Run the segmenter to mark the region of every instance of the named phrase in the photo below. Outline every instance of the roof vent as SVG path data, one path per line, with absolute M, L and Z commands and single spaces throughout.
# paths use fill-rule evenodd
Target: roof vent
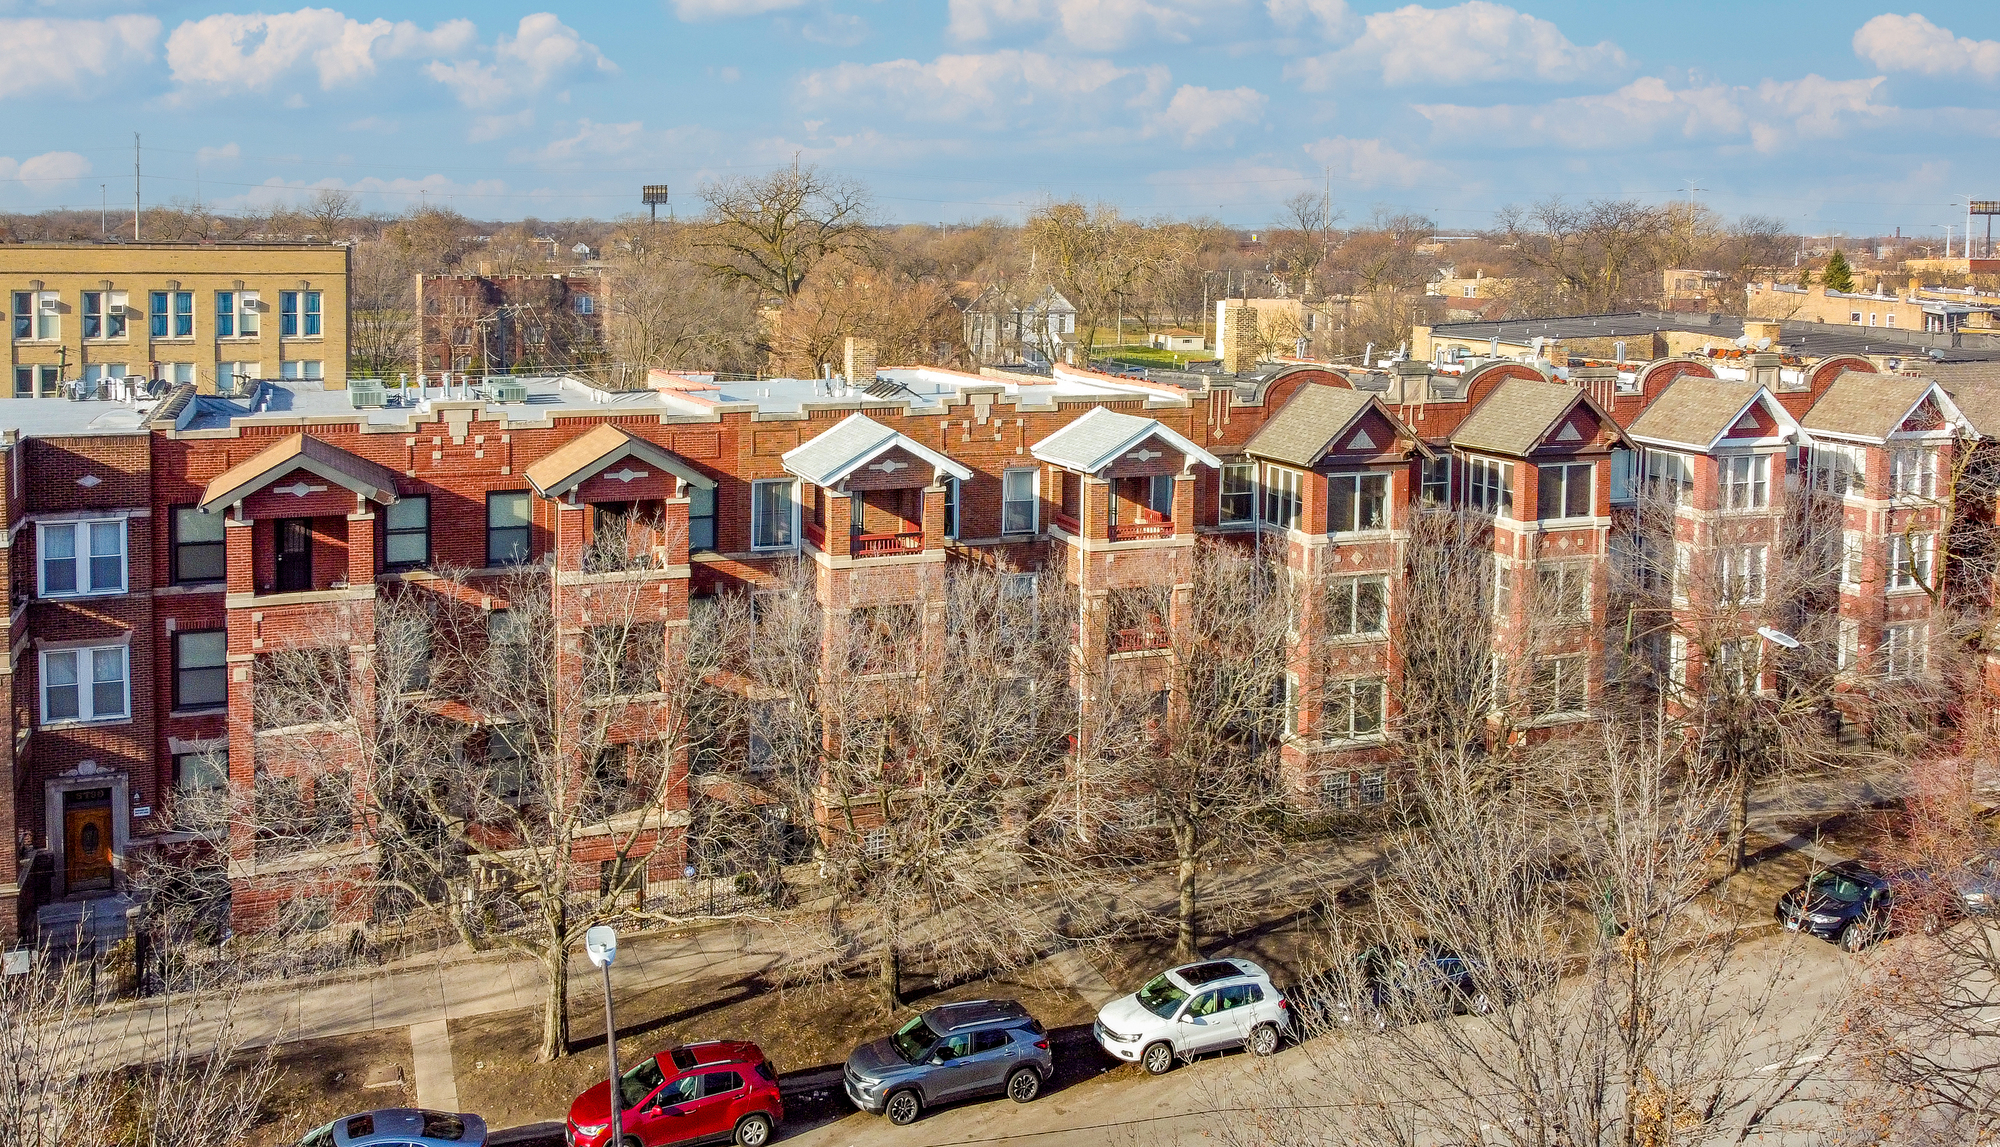
M 903 391 L 903 387 L 898 383 L 888 379 L 879 378 L 866 387 L 865 391 L 869 396 L 880 399 L 891 399 L 896 397 Z

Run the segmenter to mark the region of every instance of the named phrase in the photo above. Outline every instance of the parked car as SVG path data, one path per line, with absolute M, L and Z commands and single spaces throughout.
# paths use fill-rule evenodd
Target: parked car
M 342 1117 L 307 1134 L 300 1142 L 299 1147 L 482 1147 L 487 1137 L 487 1127 L 478 1115 L 397 1108 L 379 1110 Z
M 887 1116 L 892 1124 L 909 1125 L 926 1108 L 943 1102 L 1003 1093 L 1019 1104 L 1034 1100 L 1055 1069 L 1046 1028 L 1013 1000 L 983 1000 L 941 1005 L 911 1019 L 890 1036 L 856 1047 L 846 1062 L 843 1075 L 847 1095 L 858 1109 Z
M 1326 972 L 1307 978 L 1287 993 L 1302 1024 L 1314 1028 L 1360 1024 L 1381 1032 L 1393 1023 L 1434 1020 L 1460 1012 L 1485 1014 L 1493 1009 L 1494 998 L 1483 985 L 1478 963 L 1442 945 L 1427 942 L 1403 953 L 1381 947 L 1369 948 L 1356 956 L 1350 972 Z
M 1170 1070 L 1175 1059 L 1241 1046 L 1260 1056 L 1273 1054 L 1292 1025 L 1287 1000 L 1260 966 L 1242 959 L 1219 959 L 1184 965 L 1159 974 L 1136 993 L 1111 1001 L 1101 1009 L 1092 1030 L 1099 1045 L 1117 1059 L 1138 1063 L 1155 1076 Z
M 744 1147 L 762 1147 L 772 1139 L 784 1116 L 776 1072 L 755 1044 L 736 1041 L 714 1041 L 674 1047 L 643 1060 L 621 1074 L 620 1088 L 623 1143 L 614 1147 L 658 1147 L 709 1142 L 731 1142 Z M 605 1147 L 610 1141 L 609 1083 L 601 1081 L 572 1101 L 566 1125 L 568 1147 Z
M 1888 932 L 1894 898 L 1890 878 L 1864 864 L 1852 861 L 1838 863 L 1811 875 L 1807 881 L 1781 895 L 1774 909 L 1774 917 L 1787 929 L 1808 933 L 1851 952 L 1862 949 Z

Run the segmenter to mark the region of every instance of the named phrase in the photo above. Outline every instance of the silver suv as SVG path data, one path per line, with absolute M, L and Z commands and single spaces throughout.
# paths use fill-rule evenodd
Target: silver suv
M 1018 1103 L 1031 1102 L 1054 1072 L 1047 1030 L 1015 1000 L 984 1000 L 944 1005 L 915 1016 L 892 1035 L 856 1048 L 845 1063 L 844 1084 L 848 1097 L 861 1110 L 885 1114 L 894 1125 L 912 1123 L 926 1106 L 978 1096 L 1004 1093 Z
M 1101 1009 L 1092 1030 L 1099 1045 L 1119 1060 L 1139 1062 L 1151 1074 L 1164 1074 L 1177 1058 L 1241 1046 L 1262 1057 L 1275 1053 L 1291 1024 L 1288 1002 L 1259 965 L 1242 959 L 1219 959 L 1180 966 L 1158 975 L 1136 993 L 1111 1001 Z

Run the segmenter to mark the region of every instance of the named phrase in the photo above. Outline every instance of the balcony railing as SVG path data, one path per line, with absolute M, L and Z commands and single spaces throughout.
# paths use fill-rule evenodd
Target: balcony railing
M 806 540 L 816 548 L 824 552 L 825 548 L 825 534 L 824 529 L 821 525 L 807 521 L 804 525 L 804 532 Z
M 1169 644 L 1169 634 L 1164 626 L 1150 625 L 1138 628 L 1112 630 L 1110 637 L 1110 652 L 1121 653 L 1168 648 Z
M 1172 521 L 1152 523 L 1133 523 L 1127 524 L 1115 523 L 1110 526 L 1110 540 L 1115 542 L 1156 539 L 1174 537 L 1175 527 Z
M 1052 513 L 1052 519 L 1055 526 L 1071 534 L 1080 536 L 1081 532 L 1080 524 L 1076 518 L 1059 510 Z
M 851 551 L 854 557 L 898 553 L 921 552 L 924 548 L 924 533 L 920 531 L 908 532 L 853 535 Z

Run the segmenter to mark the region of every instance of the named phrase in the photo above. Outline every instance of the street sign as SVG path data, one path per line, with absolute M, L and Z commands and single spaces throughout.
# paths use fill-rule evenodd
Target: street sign
M 618 937 L 614 929 L 606 925 L 598 925 L 590 928 L 585 933 L 584 942 L 587 955 L 593 965 L 600 968 L 608 968 L 614 962 Z

